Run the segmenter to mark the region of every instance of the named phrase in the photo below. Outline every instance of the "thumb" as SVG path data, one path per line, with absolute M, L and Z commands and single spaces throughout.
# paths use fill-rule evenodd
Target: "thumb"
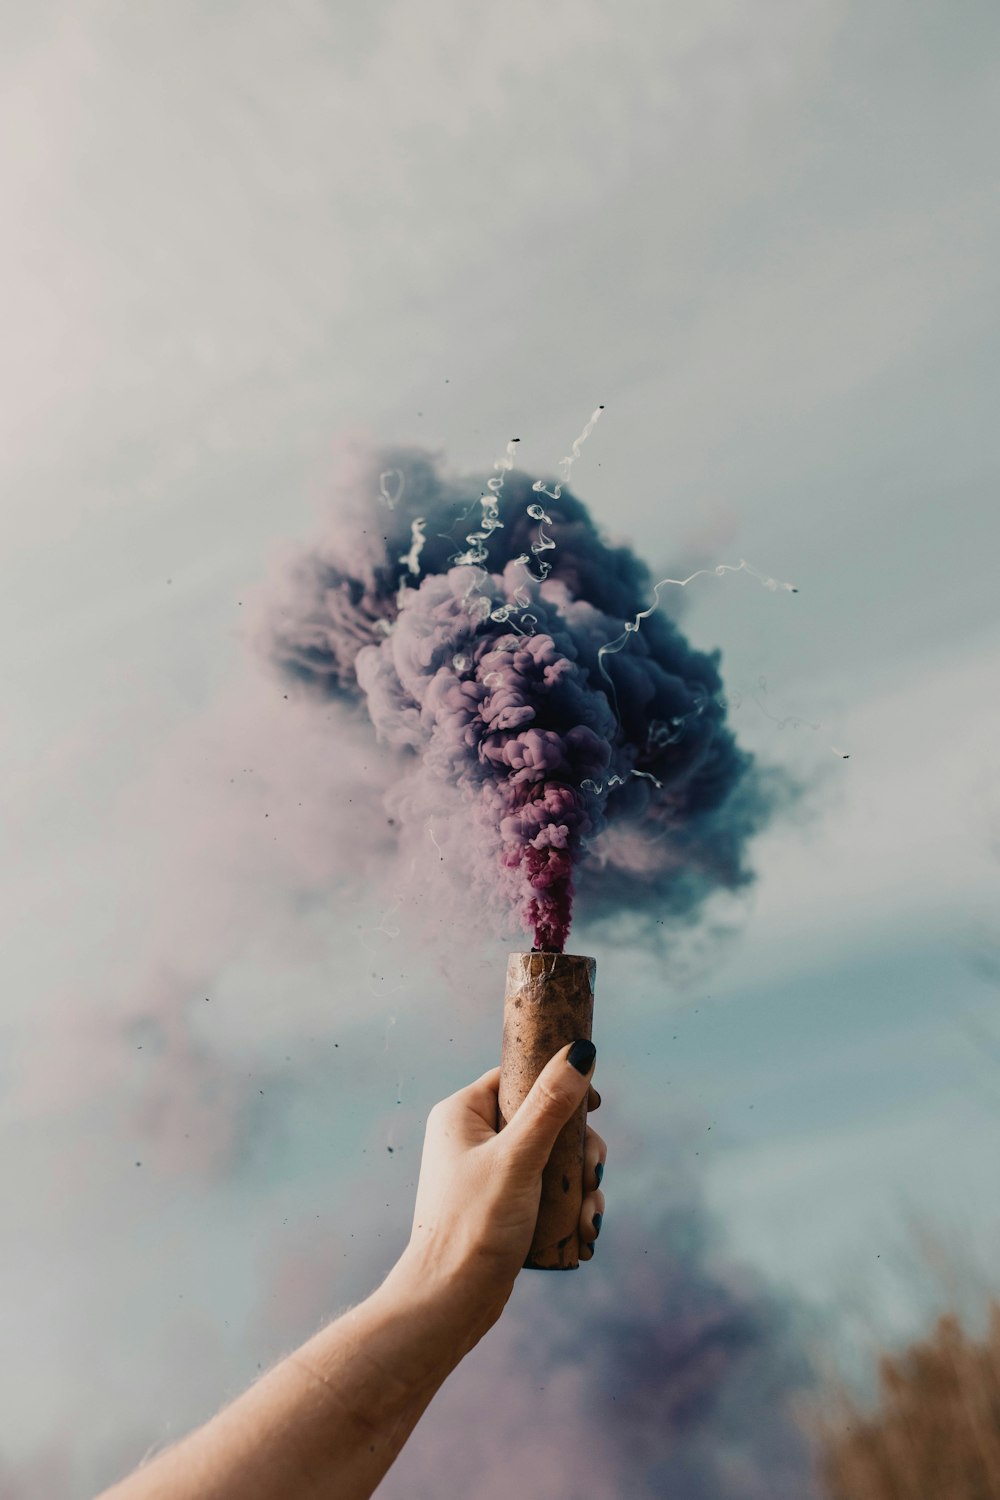
M 545 1167 L 559 1134 L 587 1095 L 596 1059 L 596 1049 L 590 1040 L 580 1039 L 559 1051 L 549 1062 L 536 1079 L 531 1089 L 502 1133 L 505 1143 L 505 1153 L 530 1175 L 540 1174 Z

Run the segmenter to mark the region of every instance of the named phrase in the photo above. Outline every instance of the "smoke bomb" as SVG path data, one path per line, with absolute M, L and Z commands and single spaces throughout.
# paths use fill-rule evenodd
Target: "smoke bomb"
M 513 1117 L 544 1067 L 561 1047 L 592 1034 L 596 961 L 590 957 L 545 951 L 511 952 L 507 963 L 497 1129 L 501 1130 Z M 569 1122 L 561 1130 L 543 1174 L 538 1220 L 524 1268 L 573 1270 L 579 1266 L 579 1221 L 583 1198 L 583 1176 L 587 1105 L 586 1096 Z

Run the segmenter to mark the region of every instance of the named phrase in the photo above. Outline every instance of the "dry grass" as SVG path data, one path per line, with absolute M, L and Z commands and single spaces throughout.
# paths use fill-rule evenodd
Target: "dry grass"
M 842 1392 L 815 1425 L 823 1493 L 831 1500 L 1000 1500 L 1000 1302 L 991 1301 L 988 1332 L 980 1342 L 968 1337 L 956 1316 L 941 1316 L 930 1337 L 895 1356 L 883 1355 L 879 1363 L 879 1391 L 875 1411 L 864 1412 Z

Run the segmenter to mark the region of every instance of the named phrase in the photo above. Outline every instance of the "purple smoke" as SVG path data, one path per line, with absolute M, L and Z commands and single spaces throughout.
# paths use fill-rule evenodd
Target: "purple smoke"
M 614 907 L 687 913 L 716 887 L 739 888 L 754 878 L 744 863 L 745 844 L 770 813 L 775 796 L 726 725 L 718 651 L 696 652 L 662 609 L 625 637 L 625 628 L 652 600 L 651 574 L 630 549 L 603 541 L 583 504 L 566 490 L 534 489 L 528 475 L 511 469 L 499 480 L 444 478 L 434 455 L 410 448 L 372 452 L 351 477 L 326 538 L 296 561 L 282 606 L 271 611 L 266 649 L 287 675 L 320 694 L 365 705 L 380 742 L 398 753 L 387 758 L 387 811 L 402 829 L 428 821 L 428 809 L 448 810 L 448 861 L 468 886 L 531 932 L 537 949 L 563 950 L 577 891 L 592 916 Z

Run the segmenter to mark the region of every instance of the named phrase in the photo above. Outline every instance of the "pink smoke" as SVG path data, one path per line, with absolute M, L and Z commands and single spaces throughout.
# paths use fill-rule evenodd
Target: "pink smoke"
M 538 949 L 563 949 L 578 893 L 590 914 L 637 910 L 687 917 L 713 889 L 750 883 L 744 845 L 772 811 L 775 796 L 726 726 L 717 653 L 695 652 L 663 611 L 645 617 L 641 630 L 624 629 L 650 604 L 650 573 L 629 548 L 605 542 L 581 502 L 565 490 L 548 492 L 544 512 L 528 476 L 513 470 L 503 483 L 444 479 L 431 455 L 409 448 L 351 456 L 323 539 L 289 568 L 265 621 L 264 649 L 289 680 L 317 695 L 364 708 L 382 746 L 385 812 L 401 843 L 426 860 L 428 827 L 455 884 L 473 893 L 480 910 L 500 911 L 503 929 L 524 928 Z M 445 846 L 433 827 L 443 818 L 450 825 Z M 379 481 L 396 475 L 391 502 Z M 641 827 L 641 844 L 627 835 Z

